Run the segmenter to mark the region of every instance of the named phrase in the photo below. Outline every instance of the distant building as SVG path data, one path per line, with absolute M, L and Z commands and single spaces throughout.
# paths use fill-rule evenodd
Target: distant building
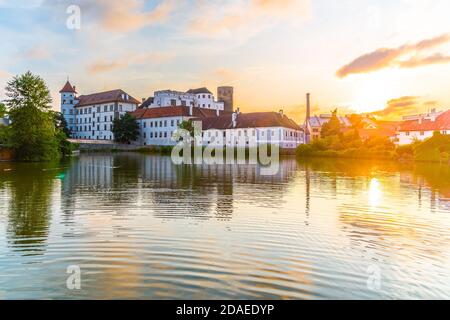
M 202 119 L 202 137 L 203 145 L 209 145 L 233 147 L 255 147 L 264 144 L 277 145 L 281 148 L 288 149 L 292 149 L 304 143 L 304 136 L 303 131 L 299 125 L 285 115 L 281 112 L 273 112 L 241 113 L 238 111 L 230 114 Z
M 68 80 L 64 87 L 60 90 L 61 98 L 61 111 L 67 122 L 72 138 L 81 139 L 110 140 L 115 140 L 112 131 L 113 120 L 119 118 L 127 112 L 135 111 L 140 102 L 120 89 L 86 95 L 78 96 L 74 86 L 72 86 Z
M 172 90 L 168 90 L 156 91 L 153 97 L 148 101 L 144 107 L 153 108 L 162 107 L 191 106 L 197 108 L 210 109 L 215 110 L 224 111 L 224 102 L 216 101 L 214 95 L 207 88 L 203 87 L 204 88 L 191 89 L 186 92 L 176 91 Z
M 192 119 L 201 119 L 217 115 L 217 111 L 208 109 L 198 108 L 191 106 L 182 106 L 162 107 L 158 107 L 140 108 L 131 113 L 138 121 L 140 129 L 139 143 L 143 145 L 168 146 L 172 146 L 177 143 L 172 138 L 173 133 L 177 130 L 182 122 Z
M 415 141 L 422 141 L 433 136 L 434 131 L 438 131 L 444 134 L 450 134 L 450 110 L 438 112 L 436 110 L 432 110 L 432 112 L 426 114 L 404 117 L 405 121 L 400 124 L 397 134 L 397 143 L 400 145 L 405 145 L 413 143 Z

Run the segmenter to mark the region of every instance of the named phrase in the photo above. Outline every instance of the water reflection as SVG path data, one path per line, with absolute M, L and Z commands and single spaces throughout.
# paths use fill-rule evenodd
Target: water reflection
M 25 255 L 32 255 L 41 254 L 45 247 L 49 231 L 50 217 L 50 208 L 52 204 L 52 195 L 54 183 L 53 179 L 56 169 L 51 165 L 44 166 L 33 164 L 26 165 L 21 164 L 11 167 L 5 165 L 0 167 L 0 171 L 3 171 L 0 177 L 0 187 L 8 189 L 8 196 L 4 206 L 7 211 L 7 233 L 9 241 L 14 250 L 18 250 Z
M 298 162 L 291 158 L 283 159 L 277 176 L 262 176 L 257 165 L 207 165 L 179 166 L 172 163 L 169 157 L 128 153 L 104 154 L 83 154 L 69 163 L 50 165 L 0 163 L 0 227 L 5 226 L 6 234 L 0 234 L 0 288 L 6 288 L 6 298 L 255 298 L 385 298 L 450 297 L 448 262 L 450 257 L 449 230 L 450 171 L 449 166 L 321 159 Z M 83 290 L 73 293 L 65 288 L 65 268 L 71 264 L 80 265 L 83 271 Z M 384 275 L 383 290 L 376 292 L 366 289 L 367 267 L 374 263 L 381 266 Z

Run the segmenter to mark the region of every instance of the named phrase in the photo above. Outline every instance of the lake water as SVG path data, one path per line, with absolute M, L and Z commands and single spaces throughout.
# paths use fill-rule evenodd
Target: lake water
M 263 176 L 255 165 L 174 166 L 169 157 L 128 153 L 111 154 L 83 154 L 67 163 L 57 165 L 0 163 L 0 299 L 32 298 L 37 299 L 102 299 L 115 298 L 164 299 L 174 298 L 193 299 L 382 299 L 450 298 L 450 166 L 425 164 L 416 165 L 348 160 L 317 160 L 302 162 L 289 158 L 282 161 L 277 176 Z M 69 266 L 81 271 L 81 290 L 67 288 Z

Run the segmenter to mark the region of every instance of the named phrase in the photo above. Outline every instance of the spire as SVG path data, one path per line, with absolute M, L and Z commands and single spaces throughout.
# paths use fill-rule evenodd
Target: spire
M 62 92 L 69 93 L 78 93 L 75 90 L 75 89 L 70 83 L 68 79 L 66 83 L 64 86 L 60 91 L 60 93 L 64 93 Z

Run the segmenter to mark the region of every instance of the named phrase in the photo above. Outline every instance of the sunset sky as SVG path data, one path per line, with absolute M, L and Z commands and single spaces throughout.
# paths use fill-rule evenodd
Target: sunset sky
M 236 103 L 243 111 L 262 110 L 278 110 L 282 108 L 298 122 L 304 119 L 304 99 L 306 92 L 311 92 L 315 113 L 326 112 L 338 106 L 344 112 L 354 111 L 359 112 L 377 111 L 378 115 L 388 119 L 432 108 L 450 109 L 450 1 L 446 0 L 226 0 L 176 0 L 154 1 L 128 0 L 115 1 L 107 0 L 0 0 L 0 36 L 2 43 L 0 54 L 0 95 L 4 99 L 4 84 L 12 76 L 29 70 L 42 76 L 47 82 L 54 98 L 55 109 L 59 108 L 59 91 L 68 77 L 81 95 L 103 90 L 122 88 L 138 99 L 152 95 L 155 90 L 167 89 L 184 90 L 205 85 L 214 92 L 219 84 L 235 86 Z M 81 26 L 80 30 L 67 28 L 67 7 L 77 4 L 81 10 Z

